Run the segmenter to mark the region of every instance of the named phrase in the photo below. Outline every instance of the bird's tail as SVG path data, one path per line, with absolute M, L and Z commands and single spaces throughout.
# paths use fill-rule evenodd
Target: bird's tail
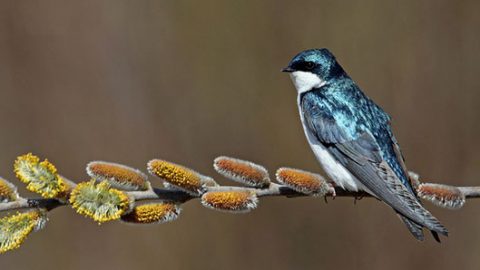
M 398 217 L 404 222 L 407 228 L 410 232 L 417 240 L 421 241 L 425 240 L 424 239 L 423 227 L 414 222 L 398 213 L 397 212 Z
M 417 240 L 422 241 L 424 240 L 423 226 L 416 223 L 404 216 L 397 212 L 397 214 L 399 217 L 405 224 L 407 228 L 410 232 Z M 439 237 L 438 232 L 431 230 L 431 233 L 434 239 L 439 243 L 441 242 Z M 441 232 L 441 233 L 447 236 L 449 236 L 447 234 L 442 231 Z

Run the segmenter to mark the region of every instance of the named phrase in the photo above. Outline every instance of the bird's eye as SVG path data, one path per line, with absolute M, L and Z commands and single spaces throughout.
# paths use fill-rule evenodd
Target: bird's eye
M 306 62 L 305 64 L 305 68 L 308 70 L 312 70 L 315 66 L 316 65 L 312 62 Z

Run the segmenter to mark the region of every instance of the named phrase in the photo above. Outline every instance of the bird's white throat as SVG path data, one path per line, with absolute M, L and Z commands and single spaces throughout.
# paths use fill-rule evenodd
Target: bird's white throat
M 291 73 L 290 72 L 290 76 L 296 89 L 299 94 L 304 92 L 309 91 L 314 88 L 318 88 L 326 84 L 324 83 L 327 83 L 314 73 L 301 71 L 296 71 Z

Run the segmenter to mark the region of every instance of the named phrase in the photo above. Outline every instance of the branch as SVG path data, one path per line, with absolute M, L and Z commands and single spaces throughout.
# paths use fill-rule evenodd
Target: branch
M 207 192 L 245 191 L 255 192 L 258 197 L 284 197 L 288 198 L 305 197 L 310 195 L 298 192 L 284 185 L 272 183 L 270 187 L 258 190 L 253 188 L 232 186 L 211 187 L 207 188 Z M 184 203 L 193 199 L 199 199 L 200 197 L 192 195 L 186 192 L 179 190 L 175 190 L 164 188 L 153 188 L 153 191 L 145 191 L 129 192 L 135 199 L 135 201 L 148 201 L 152 200 L 167 201 L 177 203 Z M 35 208 L 44 208 L 49 211 L 61 206 L 65 206 L 69 203 L 56 199 L 31 198 L 33 199 L 25 199 L 18 201 L 4 203 L 0 203 L 0 212 L 6 211 Z M 335 187 L 333 192 L 329 192 L 323 196 L 328 197 L 367 198 L 373 198 L 370 194 L 362 191 L 354 192 Z M 447 186 L 453 188 L 458 188 L 466 199 L 471 199 L 480 198 L 480 187 L 465 187 Z
M 476 186 L 471 186 L 467 187 L 458 187 L 459 190 L 464 194 L 465 198 L 469 199 L 474 198 L 480 198 L 480 187 Z
M 21 235 L 25 236 L 30 232 L 39 228 L 46 222 L 45 213 L 58 207 L 70 205 L 80 214 L 87 216 L 99 223 L 120 219 L 124 222 L 142 224 L 161 223 L 174 220 L 180 214 L 180 206 L 187 201 L 199 199 L 204 206 L 217 210 L 231 212 L 247 212 L 256 208 L 259 198 L 266 197 L 284 197 L 288 198 L 312 196 L 317 197 L 351 197 L 355 199 L 372 196 L 364 191 L 352 192 L 341 189 L 320 175 L 292 168 L 279 168 L 276 173 L 276 182 L 272 182 L 268 172 L 263 166 L 247 161 L 225 157 L 215 159 L 214 168 L 221 175 L 228 179 L 238 182 L 244 186 L 222 186 L 211 178 L 183 166 L 166 161 L 155 159 L 148 162 L 147 167 L 150 174 L 159 177 L 163 182 L 164 187 L 153 187 L 143 172 L 120 164 L 98 161 L 90 162 L 87 166 L 87 174 L 92 177 L 91 181 L 76 184 L 57 173 L 56 168 L 46 160 L 40 162 L 39 158 L 30 154 L 19 156 L 14 165 L 16 176 L 27 185 L 28 190 L 41 194 L 43 198 L 23 198 L 18 195 L 16 187 L 5 179 L 0 179 L 0 212 L 10 212 L 14 210 L 22 210 L 20 214 L 6 216 L 0 220 L 0 253 L 17 248 L 23 239 L 15 239 Z M 440 184 L 422 183 L 416 173 L 410 173 L 410 180 L 418 196 L 438 206 L 451 209 L 460 209 L 468 198 L 480 198 L 480 187 L 458 187 Z

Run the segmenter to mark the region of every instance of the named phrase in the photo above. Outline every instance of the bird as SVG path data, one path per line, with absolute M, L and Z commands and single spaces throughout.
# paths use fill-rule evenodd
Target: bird
M 354 192 L 363 191 L 384 202 L 394 210 L 414 237 L 420 241 L 424 240 L 423 228 L 429 229 L 435 240 L 440 243 L 439 234 L 448 236 L 448 230 L 421 204 L 408 173 L 400 147 L 392 131 L 391 124 L 391 118 L 384 110 L 365 94 L 340 65 L 333 54 L 327 48 L 306 50 L 297 54 L 282 71 L 288 73 L 297 91 L 297 103 L 305 135 L 311 148 L 324 171 L 338 188 Z

